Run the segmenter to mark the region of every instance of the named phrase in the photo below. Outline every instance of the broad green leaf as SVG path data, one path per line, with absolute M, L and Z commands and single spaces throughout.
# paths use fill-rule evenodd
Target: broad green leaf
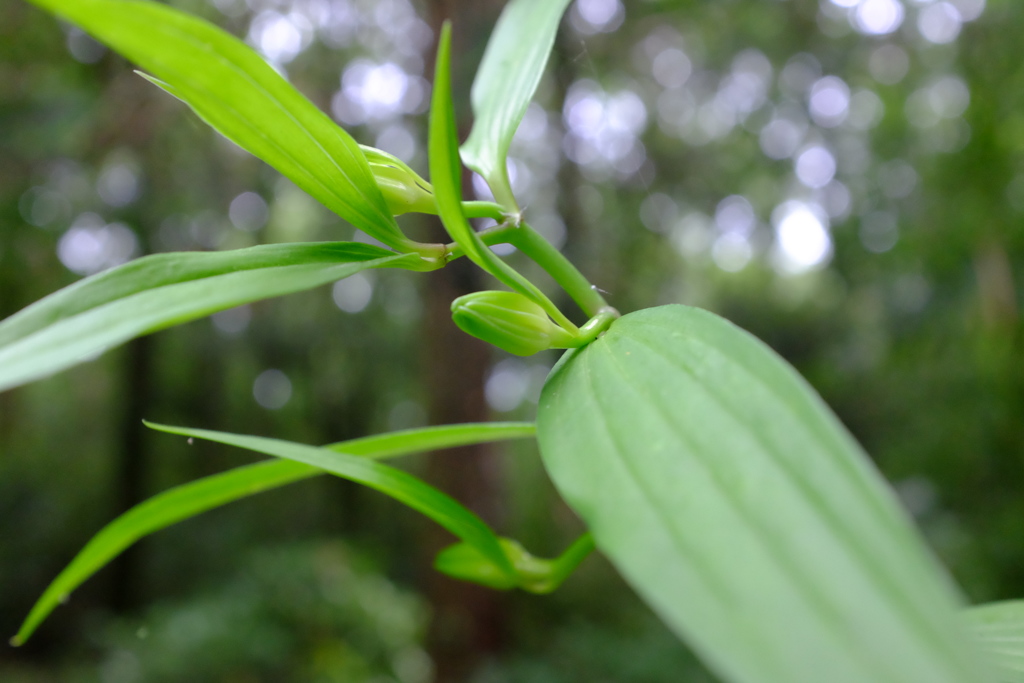
M 1015 600 L 982 605 L 970 608 L 966 612 L 970 629 L 975 641 L 996 670 L 998 683 L 1024 683 L 1024 600 Z
M 416 254 L 397 254 L 378 247 L 356 243 L 334 242 L 272 245 L 222 252 L 186 252 L 151 255 L 84 279 L 45 298 L 0 322 L 0 391 L 53 374 L 91 358 L 127 340 L 238 305 L 313 288 L 371 268 L 390 267 L 420 268 L 424 261 Z
M 356 142 L 243 42 L 211 24 L 157 2 L 126 0 L 29 0 L 35 4 L 74 23 L 153 75 L 149 79 L 189 105 L 202 119 L 226 137 L 275 168 L 338 215 L 385 244 L 401 251 L 414 251 L 419 246 L 402 235 Z
M 429 125 L 429 147 L 430 171 L 439 215 L 448 233 L 472 261 L 506 285 L 539 305 L 560 325 L 572 333 L 577 329 L 538 288 L 493 253 L 468 223 L 462 205 L 461 182 L 461 167 L 457 145 L 457 131 L 452 102 L 450 60 L 451 26 L 446 22 L 443 26 L 438 48 Z
M 473 546 L 510 577 L 515 577 L 516 572 L 503 550 L 497 536 L 480 518 L 447 495 L 405 472 L 368 459 L 328 448 L 321 448 L 274 439 L 197 429 L 192 429 L 147 423 L 151 428 L 169 433 L 208 440 L 234 446 L 316 467 L 334 475 L 360 483 L 383 493 L 429 517 L 463 541 Z
M 272 460 L 236 468 L 169 489 L 135 506 L 105 526 L 89 542 L 47 588 L 34 606 L 11 643 L 15 645 L 23 644 L 47 616 L 81 584 L 140 538 L 206 511 L 255 494 L 325 473 L 323 469 L 290 460 Z M 476 423 L 423 428 L 372 436 L 333 444 L 327 448 L 353 456 L 377 459 L 430 450 L 501 440 L 532 437 L 535 431 L 533 423 Z
M 514 198 L 508 176 L 506 163 L 510 144 L 540 81 L 553 45 L 559 22 L 570 0 L 510 0 L 503 11 L 488 44 L 471 90 L 471 99 L 475 120 L 469 137 L 462 147 L 462 156 L 467 166 L 478 172 L 488 183 L 498 202 L 510 213 L 519 214 L 519 208 Z
M 981 670 L 959 614 L 960 596 L 897 504 L 886 483 L 827 407 L 791 367 L 751 335 L 707 311 L 675 305 L 635 312 L 614 322 L 604 336 L 582 349 L 567 353 L 548 379 L 538 409 L 538 437 L 544 462 L 559 491 L 587 524 L 598 547 L 661 618 L 727 682 L 740 683 L 974 683 L 990 680 Z

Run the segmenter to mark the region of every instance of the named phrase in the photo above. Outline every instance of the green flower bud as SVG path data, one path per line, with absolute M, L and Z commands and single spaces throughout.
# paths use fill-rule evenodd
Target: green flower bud
M 528 356 L 550 348 L 568 348 L 575 345 L 573 336 L 553 322 L 541 307 L 521 294 L 513 292 L 481 291 L 460 297 L 452 303 L 453 322 L 465 332 L 516 355 Z
M 384 151 L 364 145 L 359 146 L 366 159 L 391 213 L 396 216 L 410 212 L 437 214 L 437 209 L 431 185 L 400 159 Z
M 389 210 L 395 216 L 410 212 L 428 213 L 433 214 L 437 212 L 435 200 L 429 185 L 413 172 L 396 166 L 371 163 L 370 167 L 376 181 L 381 190 Z

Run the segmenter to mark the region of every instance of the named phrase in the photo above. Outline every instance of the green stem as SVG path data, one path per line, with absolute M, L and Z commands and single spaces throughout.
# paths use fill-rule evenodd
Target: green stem
M 391 246 L 398 251 L 404 253 L 417 253 L 424 261 L 435 264 L 433 267 L 424 265 L 426 270 L 443 267 L 447 253 L 447 249 L 444 244 L 434 243 L 422 243 L 407 239 L 398 244 Z
M 608 329 L 612 322 L 613 322 L 621 316 L 615 308 L 609 306 L 601 309 L 584 325 L 580 328 L 578 333 L 573 340 L 571 348 L 577 348 L 585 346 L 593 341 L 601 334 Z
M 463 250 L 454 243 L 448 245 L 437 243 L 422 243 L 406 239 L 399 247 L 399 251 L 407 253 L 417 253 L 425 260 L 423 270 L 430 270 L 440 268 L 449 261 L 464 255 Z M 490 218 L 502 223 L 506 218 L 500 206 L 496 203 L 483 201 L 467 201 L 462 204 L 463 210 L 467 218 Z M 493 241 L 484 241 L 489 245 L 509 242 L 503 236 L 507 233 L 499 233 L 502 237 L 496 236 L 489 238 Z M 506 226 L 499 225 L 489 230 L 493 231 Z M 486 230 L 480 233 L 482 239 L 489 231 Z
M 565 256 L 527 223 L 517 225 L 502 224 L 480 232 L 479 237 L 488 246 L 504 243 L 512 244 L 552 276 L 590 318 L 598 316 L 617 318 L 618 314 L 607 302 L 600 293 Z M 493 213 L 502 211 L 498 205 L 488 202 L 465 202 L 481 213 L 490 212 L 484 217 L 494 217 Z M 449 261 L 464 254 L 462 248 L 456 243 L 447 244 Z
M 552 573 L 551 578 L 556 586 L 562 583 L 595 548 L 594 540 L 590 532 L 585 532 L 557 558 L 552 563 Z
M 534 229 L 525 223 L 521 223 L 517 229 L 511 233 L 509 242 L 551 275 L 554 279 L 580 307 L 588 317 L 593 317 L 603 310 L 611 308 L 600 293 L 563 254 Z
M 502 163 L 492 176 L 486 179 L 496 201 L 503 209 L 504 214 L 516 217 L 513 223 L 518 224 L 521 215 L 521 211 L 515 198 L 508 175 L 506 166 Z
M 462 206 L 464 213 L 467 218 L 491 218 L 502 224 L 506 219 L 506 215 L 501 206 L 493 202 L 481 201 L 463 201 Z
M 547 594 L 558 588 L 589 554 L 595 546 L 590 532 L 585 532 L 558 557 L 552 560 L 545 560 L 531 556 L 516 543 L 515 546 L 521 554 L 513 562 L 520 577 L 520 588 L 536 594 Z
M 501 224 L 482 231 L 478 234 L 482 242 L 488 246 L 510 243 L 511 239 L 511 234 L 517 229 L 513 226 L 504 224 Z M 457 243 L 453 242 L 446 245 L 447 251 L 447 260 L 450 261 L 465 255 L 463 248 Z

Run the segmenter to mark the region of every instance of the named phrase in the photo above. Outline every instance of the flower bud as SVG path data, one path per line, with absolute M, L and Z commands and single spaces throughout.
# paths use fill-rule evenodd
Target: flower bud
M 481 291 L 460 297 L 452 303 L 453 322 L 465 332 L 516 355 L 528 356 L 550 348 L 565 348 L 572 346 L 573 338 L 571 334 L 552 322 L 543 309 L 523 295 L 515 292 Z
M 381 191 L 390 212 L 395 216 L 410 212 L 433 213 L 437 212 L 435 200 L 429 185 L 413 172 L 397 166 L 371 163 L 370 168 Z

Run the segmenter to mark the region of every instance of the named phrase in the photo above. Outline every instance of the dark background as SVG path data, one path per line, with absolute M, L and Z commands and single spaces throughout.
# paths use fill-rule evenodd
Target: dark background
M 530 221 L 553 238 L 622 312 L 675 301 L 710 308 L 762 337 L 807 377 L 876 460 L 972 603 L 1024 595 L 1024 360 L 1020 314 L 1024 204 L 1024 5 L 1014 0 L 724 0 L 719 2 L 579 0 L 567 15 L 548 74 L 513 148 L 518 189 Z M 434 552 L 450 541 L 443 531 L 375 493 L 325 477 L 233 504 L 149 537 L 74 593 L 23 649 L 0 649 L 0 681 L 83 681 L 398 681 L 689 681 L 713 680 L 596 555 L 551 597 L 497 593 L 448 580 L 429 569 Z M 447 317 L 452 298 L 490 284 L 466 263 L 429 274 L 379 271 L 361 280 L 258 304 L 141 339 L 50 379 L 0 395 L 0 632 L 11 635 L 45 586 L 99 528 L 130 505 L 172 485 L 254 460 L 248 453 L 149 432 L 140 419 L 320 443 L 417 425 L 491 419 L 532 419 L 536 395 L 555 354 L 515 360 L 461 334 Z M 226 248 L 278 241 L 353 239 L 353 231 L 265 165 L 219 138 L 179 103 L 136 76 L 127 62 L 21 0 L 0 4 L 0 318 L 87 274 L 145 253 Z M 172 3 L 246 37 L 360 141 L 391 150 L 425 171 L 424 126 L 435 35 L 443 17 L 454 18 L 456 94 L 463 135 L 469 130 L 468 88 L 501 3 L 389 0 L 180 0 Z M 518 443 L 410 458 L 406 464 L 539 554 L 557 554 L 582 528 L 549 486 L 532 443 Z M 424 239 L 443 239 L 435 220 L 406 217 L 402 227 Z

